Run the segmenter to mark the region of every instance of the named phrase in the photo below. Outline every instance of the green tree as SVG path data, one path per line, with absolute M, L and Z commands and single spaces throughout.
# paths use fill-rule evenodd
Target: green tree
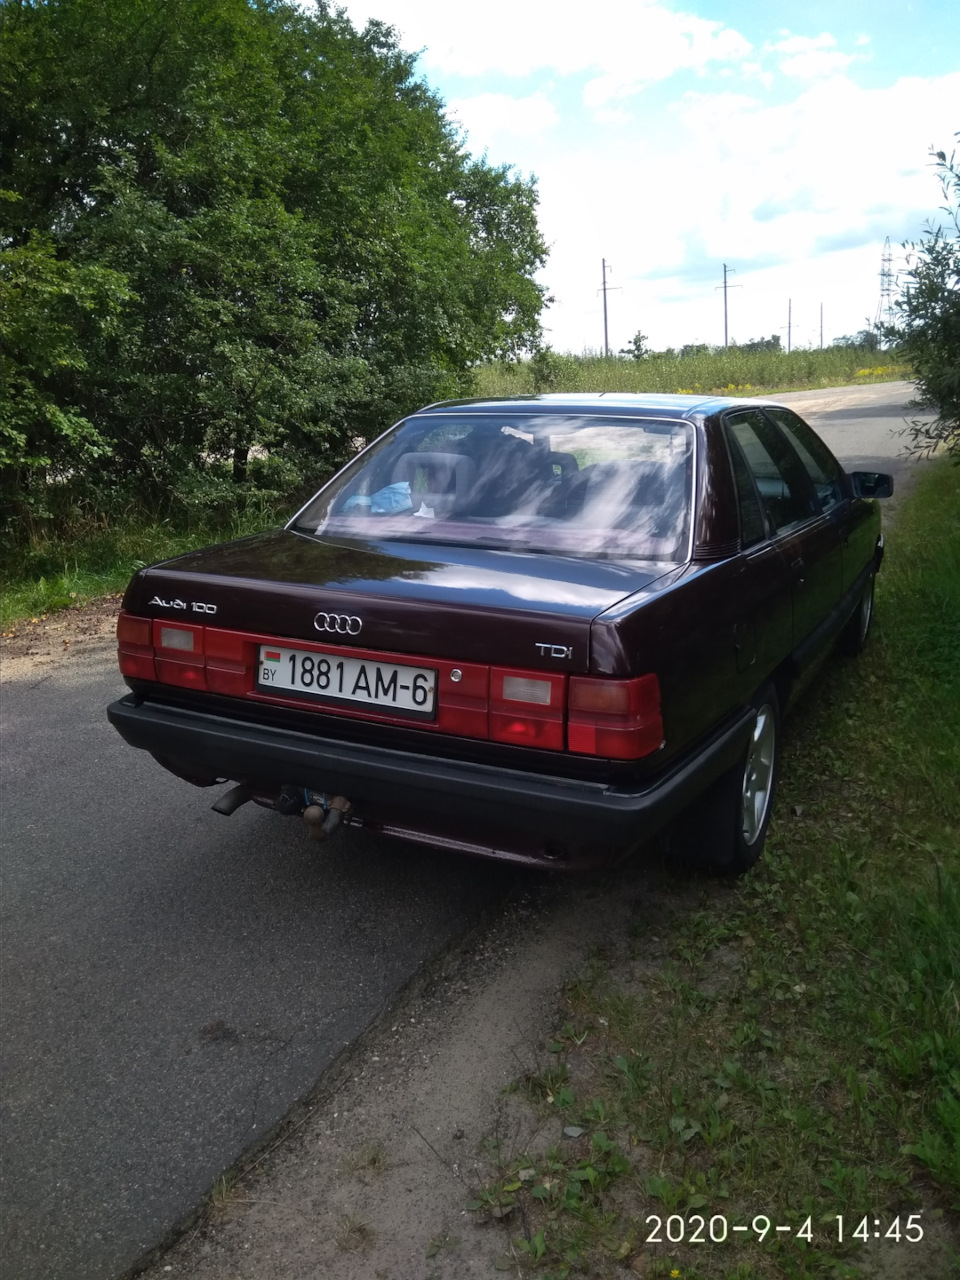
M 19 247 L 8 249 L 0 262 L 0 495 L 7 523 L 49 514 L 47 499 L 51 483 L 59 484 L 97 464 L 111 452 L 110 442 L 86 414 L 88 361 L 87 350 L 98 337 L 114 332 L 122 325 L 125 305 L 132 299 L 121 276 L 107 268 L 57 261 L 50 237 L 38 234 Z
M 651 353 L 647 345 L 649 336 L 638 330 L 625 348 L 620 350 L 619 354 L 626 356 L 638 361 L 647 357 Z
M 876 329 L 866 328 L 853 335 L 844 335 L 833 340 L 830 346 L 858 350 L 870 353 L 876 352 L 880 349 L 881 336 Z
M 68 469 L 118 493 L 160 505 L 226 459 L 241 483 L 267 453 L 313 481 L 405 411 L 424 401 L 471 390 L 475 363 L 537 348 L 544 294 L 534 277 L 545 260 L 534 182 L 471 157 L 390 29 L 373 22 L 362 32 L 321 3 L 309 14 L 289 0 L 6 0 L 0 10 L 0 180 L 17 198 L 0 207 L 0 250 L 16 256 L 42 236 L 48 268 L 79 288 L 83 271 L 104 270 L 117 289 L 110 322 L 75 330 L 77 377 L 67 390 L 46 379 L 50 402 L 94 426 L 100 452 L 94 473 L 78 457 Z M 21 483 L 18 471 L 5 473 L 7 487 Z
M 949 157 L 942 151 L 932 151 L 946 203 L 942 210 L 947 216 L 947 225 L 928 225 L 919 241 L 904 244 L 908 252 L 906 279 L 895 305 L 897 323 L 884 329 L 885 336 L 898 344 L 912 366 L 922 400 L 937 411 L 933 422 L 914 422 L 910 430 L 914 450 L 927 454 L 942 445 L 960 462 L 960 163 L 955 150 Z
M 768 338 L 754 339 L 744 343 L 737 343 L 733 344 L 740 352 L 755 353 L 778 353 L 782 351 L 780 334 L 775 334 Z

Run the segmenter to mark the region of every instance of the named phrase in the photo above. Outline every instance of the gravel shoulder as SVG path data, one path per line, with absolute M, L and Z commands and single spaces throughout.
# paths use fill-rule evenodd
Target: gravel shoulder
M 0 635 L 0 679 L 20 679 L 28 675 L 41 674 L 55 665 L 68 661 L 102 661 L 113 656 L 116 646 L 116 621 L 122 596 L 109 594 L 83 606 L 23 620 L 12 625 Z

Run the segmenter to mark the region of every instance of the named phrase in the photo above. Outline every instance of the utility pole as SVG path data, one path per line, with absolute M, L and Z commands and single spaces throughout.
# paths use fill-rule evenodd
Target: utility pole
M 823 348 L 823 304 L 821 301 L 820 308 L 820 341 L 819 343 L 821 351 Z
M 607 299 L 607 264 L 605 258 L 602 261 L 602 282 L 604 329 L 604 358 L 609 357 L 608 322 Z
M 788 318 L 787 335 L 788 339 L 787 344 L 787 349 L 788 355 L 791 351 L 792 337 L 792 298 L 788 300 Z
M 728 321 L 728 289 L 742 286 L 728 284 L 728 274 L 735 274 L 735 269 L 729 268 L 725 262 L 723 265 L 723 284 L 716 289 L 723 289 L 724 303 L 724 347 L 727 348 L 729 344 Z

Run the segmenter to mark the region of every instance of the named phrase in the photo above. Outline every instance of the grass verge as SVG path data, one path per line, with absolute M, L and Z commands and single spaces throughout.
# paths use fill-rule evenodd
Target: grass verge
M 507 1223 L 515 1255 L 543 1277 L 637 1275 L 703 1280 L 817 1280 L 914 1275 L 936 1280 L 960 1274 L 960 755 L 960 470 L 944 462 L 930 466 L 898 516 L 878 586 L 876 632 L 858 663 L 833 661 L 787 723 L 781 789 L 764 860 L 736 885 L 694 884 L 696 906 L 663 919 L 638 919 L 633 937 L 603 953 L 565 991 L 567 1017 L 536 1071 L 519 1082 L 558 1141 L 545 1153 L 501 1154 L 496 1177 L 479 1192 L 471 1207 Z
M 79 526 L 72 537 L 39 535 L 24 546 L 7 554 L 0 583 L 0 623 L 6 629 L 17 621 L 84 604 L 94 597 L 122 592 L 136 569 L 205 545 L 265 529 L 286 519 L 294 508 L 279 510 L 276 503 L 250 504 L 246 510 L 213 519 L 201 516 L 179 522 L 153 520 L 140 516 Z
M 576 356 L 545 352 L 527 361 L 490 363 L 477 369 L 478 394 L 485 396 L 510 396 L 544 391 L 565 392 L 620 392 L 761 394 L 772 391 L 800 390 L 850 384 L 859 385 L 909 378 L 910 368 L 891 353 L 870 353 L 845 347 L 784 352 L 749 352 L 733 347 L 680 357 L 657 353 L 638 361 L 625 357 Z

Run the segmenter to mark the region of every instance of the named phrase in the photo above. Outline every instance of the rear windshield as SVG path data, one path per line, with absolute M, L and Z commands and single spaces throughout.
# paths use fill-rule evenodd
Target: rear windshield
M 289 527 L 314 534 L 504 548 L 596 558 L 638 558 L 677 562 L 687 558 L 692 492 L 693 431 L 688 423 L 651 419 L 481 413 L 411 417 L 392 431 L 317 494 Z

